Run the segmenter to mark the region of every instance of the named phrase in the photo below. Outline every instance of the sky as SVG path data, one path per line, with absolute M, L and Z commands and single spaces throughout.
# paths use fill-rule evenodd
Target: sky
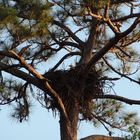
M 49 113 L 46 109 L 42 108 L 40 104 L 35 102 L 36 101 L 32 101 L 33 105 L 31 111 L 31 115 L 29 119 L 29 121 L 22 123 L 16 122 L 18 121 L 10 117 L 11 109 L 11 107 L 1 107 L 0 116 L 0 139 L 5 140 L 32 140 L 30 139 L 37 140 L 60 140 L 59 131 L 59 118 L 57 117 L 53 117 L 53 115 L 51 111 Z M 117 83 L 116 83 L 115 87 L 114 87 L 117 94 L 122 96 L 132 98 L 130 99 L 135 99 L 140 100 L 140 86 L 137 85 L 127 80 L 123 79 L 122 80 Z M 92 124 L 86 123 L 80 123 L 78 126 L 78 139 L 89 135 L 96 134 L 106 134 L 108 133 L 104 130 L 100 128 L 94 128 Z M 140 106 L 132 105 L 134 106 L 127 105 L 126 108 L 127 111 L 134 111 L 138 112 L 138 115 L 140 119 Z

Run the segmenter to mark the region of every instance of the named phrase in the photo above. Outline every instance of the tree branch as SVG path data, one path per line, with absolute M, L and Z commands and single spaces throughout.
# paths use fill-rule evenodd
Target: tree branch
M 5 56 L 16 59 L 16 57 L 12 54 L 7 51 L 0 51 L 0 56 L 5 57 Z
M 64 48 L 62 47 L 67 45 L 68 46 L 72 46 L 80 50 L 82 50 L 82 46 L 81 46 L 78 44 L 74 42 L 66 41 L 61 41 L 57 40 L 54 34 L 49 31 L 49 33 L 54 41 L 62 48 Z
M 27 64 L 23 58 L 23 57 L 20 56 L 13 51 L 9 51 L 9 54 L 10 52 L 11 56 L 13 56 L 20 62 L 22 66 L 28 70 L 33 76 L 31 76 L 27 74 L 26 73 L 16 69 L 15 68 L 7 69 L 9 66 L 6 66 L 8 65 L 2 63 L 1 61 L 0 64 L 0 69 L 5 71 L 16 76 L 17 77 L 18 77 L 32 84 L 33 84 L 44 91 L 45 91 L 45 93 L 49 94 L 56 102 L 58 104 L 58 108 L 59 110 L 62 114 L 68 123 L 70 124 L 69 121 L 64 105 L 61 99 L 57 93 L 52 88 L 47 81 L 47 79 L 40 74 L 31 66 Z M 38 84 L 35 83 L 37 82 Z
M 111 39 L 110 40 L 105 46 L 104 48 L 103 46 L 103 48 L 98 51 L 100 52 L 98 52 L 94 55 L 93 56 L 89 62 L 86 67 L 86 70 L 84 71 L 88 71 L 92 66 L 96 64 L 96 62 L 102 58 L 107 52 L 119 42 L 122 38 L 126 36 L 132 32 L 134 28 L 137 28 L 135 27 L 139 24 L 137 23 L 140 23 L 140 18 L 137 18 L 129 28 L 125 31 L 121 33 L 116 34 L 116 36 Z
M 110 2 L 108 2 L 108 3 L 105 10 L 105 17 L 104 17 L 100 15 L 96 15 L 98 14 L 92 13 L 93 12 L 89 9 L 88 8 L 89 12 L 89 13 L 92 17 L 101 22 L 103 22 L 107 23 L 107 24 L 110 28 L 115 34 L 119 33 L 119 32 L 116 26 L 115 27 L 110 19 L 108 14 L 110 13 L 108 13 Z
M 39 80 L 36 78 L 20 70 L 16 68 L 5 64 L 1 62 L 0 63 L 0 70 L 2 70 L 19 78 L 28 82 L 29 83 L 33 84 L 33 85 L 37 86 L 37 87 L 42 89 L 42 87 Z
M 135 27 L 136 29 L 136 27 L 140 22 L 140 17 L 137 17 L 131 26 L 125 31 L 119 34 L 122 39 L 124 37 L 131 33 L 134 29 Z
M 112 22 L 122 22 L 128 19 L 133 18 L 140 17 L 140 13 L 133 13 L 135 14 L 126 15 L 128 16 L 121 17 L 117 19 L 111 19 Z
M 61 23 L 58 21 L 54 20 L 53 23 L 65 30 L 70 36 L 71 37 L 78 43 L 83 46 L 84 44 L 84 42 L 77 37 L 69 28 L 62 23 Z
M 119 31 L 116 26 L 113 25 L 112 21 L 108 18 L 106 19 L 104 19 L 104 20 L 110 28 L 115 34 L 119 33 Z
M 109 64 L 105 58 L 103 58 L 103 59 L 108 67 L 111 68 L 112 72 L 113 71 L 122 77 L 126 77 L 125 78 L 130 80 L 131 81 L 136 83 L 140 85 L 140 82 L 131 78 L 126 75 L 119 72 L 113 67 Z
M 104 123 L 105 123 L 113 128 L 116 128 L 122 130 L 121 127 L 117 126 L 117 125 L 114 125 L 112 124 L 104 118 L 103 118 L 103 116 L 99 116 L 99 115 L 93 114 L 93 113 L 91 114 L 93 116 L 93 118 L 95 118 L 102 123 L 102 125 L 106 125 Z M 108 132 L 110 132 L 109 129 L 106 126 L 104 126 L 106 130 L 107 129 Z M 105 122 L 103 123 L 103 122 Z
M 73 42 L 67 41 L 63 41 L 59 43 L 62 45 L 74 47 L 80 50 L 82 50 L 82 46 L 81 46 L 78 44 Z
M 136 105 L 140 105 L 140 100 L 134 100 L 126 98 L 121 96 L 115 95 L 94 95 L 93 99 L 114 99 L 125 103 L 131 105 L 135 104 Z
M 50 71 L 52 71 L 56 70 L 59 65 L 66 59 L 69 57 L 76 55 L 80 55 L 82 53 L 78 52 L 73 52 L 69 53 L 62 57 L 60 60 Z

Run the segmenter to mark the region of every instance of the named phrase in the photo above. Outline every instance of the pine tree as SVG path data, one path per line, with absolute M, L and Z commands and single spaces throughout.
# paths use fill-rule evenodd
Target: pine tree
M 2 0 L 0 4 L 0 72 L 1 83 L 0 88 L 0 105 L 7 105 L 15 104 L 16 106 L 12 115 L 21 122 L 28 119 L 30 112 L 30 98 L 34 97 L 47 109 L 59 113 L 60 121 L 60 132 L 61 140 L 77 140 L 77 125 L 79 121 L 88 121 L 93 122 L 94 125 L 100 124 L 104 126 L 111 136 L 111 128 L 115 128 L 126 131 L 132 128 L 137 129 L 139 124 L 135 113 L 121 113 L 123 107 L 122 103 L 131 104 L 140 104 L 140 100 L 134 100 L 119 96 L 113 93 L 113 85 L 122 78 L 125 78 L 137 84 L 140 84 L 139 78 L 135 79 L 132 77 L 139 72 L 139 54 L 137 49 L 140 39 L 140 23 L 139 2 L 135 0 L 60 0 L 50 0 L 46 1 L 40 0 Z M 48 64 L 55 57 L 59 59 L 53 67 Z M 11 74 L 12 78 L 4 76 L 5 72 Z M 42 74 L 38 69 L 44 65 Z M 40 92 L 39 93 L 35 91 L 34 86 L 38 88 Z M 129 12 L 125 12 L 124 8 Z

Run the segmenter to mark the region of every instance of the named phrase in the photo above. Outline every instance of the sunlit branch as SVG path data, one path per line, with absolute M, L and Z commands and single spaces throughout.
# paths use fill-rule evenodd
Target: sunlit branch
M 27 82 L 32 84 L 38 87 L 40 87 L 40 85 L 39 80 L 38 80 L 34 77 L 16 68 L 5 64 L 1 62 L 0 63 L 0 70 L 2 70 L 17 77 L 22 79 L 23 80 L 27 81 Z
M 119 31 L 116 26 L 114 26 L 112 21 L 108 18 L 106 19 L 104 19 L 104 20 L 110 28 L 115 34 L 119 33 Z
M 86 15 L 90 15 L 94 18 L 98 20 L 103 20 L 103 17 L 100 15 L 95 14 L 90 10 L 92 9 L 88 8 L 88 14 Z
M 65 110 L 65 108 L 61 99 L 57 93 L 52 88 L 47 81 L 47 79 L 37 72 L 32 66 L 27 64 L 23 58 L 23 57 L 20 56 L 13 51 L 10 51 L 11 54 L 14 55 L 17 60 L 21 63 L 24 68 L 25 68 L 34 76 L 39 80 L 40 80 L 40 83 L 41 81 L 45 89 L 43 90 L 47 91 L 45 90 L 49 91 L 50 96 L 57 102 L 59 109 L 63 115 L 65 119 L 69 122 L 69 120 L 67 114 Z
M 1 62 L 0 63 L 0 70 L 2 70 L 15 76 L 22 79 L 23 80 L 27 81 L 27 82 L 32 84 L 36 86 L 49 94 L 57 103 L 60 111 L 63 115 L 67 122 L 69 122 L 69 120 L 67 114 L 65 110 L 65 108 L 59 96 L 58 95 L 51 87 L 48 83 L 46 78 L 45 78 L 39 74 L 34 70 L 35 71 L 30 70 L 32 69 L 30 65 L 29 67 L 29 65 L 25 63 L 23 59 L 20 58 L 22 57 L 17 56 L 17 54 L 15 55 L 15 53 L 14 53 L 15 57 L 18 57 L 18 58 L 22 65 L 24 65 L 26 69 L 27 68 L 30 72 L 34 73 L 33 72 L 35 73 L 32 75 L 36 75 L 38 77 L 36 78 L 26 73 L 15 68 L 10 68 L 9 70 L 9 66 Z M 69 128 L 67 128 L 68 130 L 68 132 L 70 132 Z M 42 83 L 40 80 L 42 79 L 43 80 Z M 43 82 L 44 80 L 46 81 L 44 82 Z
M 140 21 L 140 18 L 137 18 L 129 28 L 125 31 L 116 35 L 116 36 L 111 39 L 110 40 L 107 44 L 94 55 L 93 56 L 87 65 L 86 70 L 87 71 L 94 65 L 95 65 L 97 61 L 101 59 L 109 50 L 113 47 L 124 37 L 131 33 L 136 26 L 137 26 Z
M 115 27 L 110 19 L 108 14 L 110 14 L 108 12 L 109 8 L 108 10 L 109 2 L 108 3 L 108 4 L 106 8 L 105 17 L 103 17 L 103 16 L 92 13 L 90 9 L 88 9 L 89 11 L 89 15 L 91 15 L 94 19 L 95 17 L 97 21 L 98 20 L 101 22 L 107 23 L 107 24 L 110 28 L 115 34 L 119 33 L 119 32 L 116 26 Z

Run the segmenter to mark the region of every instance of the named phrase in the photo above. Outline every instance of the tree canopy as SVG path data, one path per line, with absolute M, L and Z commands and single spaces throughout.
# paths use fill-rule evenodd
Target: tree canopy
M 0 105 L 9 105 L 14 104 L 15 106 L 12 116 L 16 118 L 21 122 L 28 119 L 30 112 L 30 98 L 34 98 L 47 109 L 50 109 L 54 112 L 58 111 L 60 118 L 61 140 L 77 140 L 77 125 L 78 121 L 91 121 L 95 126 L 101 123 L 111 136 L 111 128 L 115 128 L 126 131 L 131 128 L 135 129 L 140 125 L 136 117 L 136 113 L 122 113 L 123 103 L 140 105 L 140 100 L 133 100 L 126 97 L 118 96 L 113 89 L 115 82 L 125 78 L 140 86 L 140 79 L 139 74 L 140 66 L 139 68 L 140 57 L 139 53 L 140 29 L 140 4 L 138 0 L 53 0 L 0 0 L 0 76 L 1 80 L 0 91 Z M 13 76 L 6 76 L 7 73 Z

